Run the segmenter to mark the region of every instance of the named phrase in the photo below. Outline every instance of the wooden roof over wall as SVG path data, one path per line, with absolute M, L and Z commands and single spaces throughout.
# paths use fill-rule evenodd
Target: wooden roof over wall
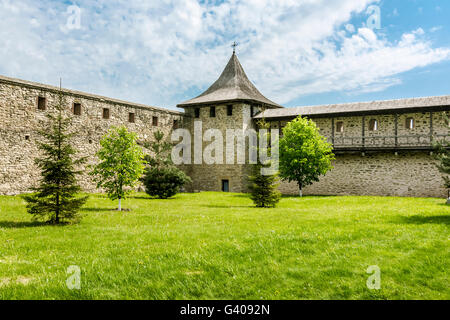
M 253 118 L 257 119 L 289 119 L 294 118 L 300 115 L 311 117 L 333 117 L 359 115 L 407 113 L 438 111 L 450 111 L 450 95 L 448 96 L 440 96 L 404 99 L 364 102 L 310 106 L 306 106 L 278 109 L 268 109 L 260 113 Z

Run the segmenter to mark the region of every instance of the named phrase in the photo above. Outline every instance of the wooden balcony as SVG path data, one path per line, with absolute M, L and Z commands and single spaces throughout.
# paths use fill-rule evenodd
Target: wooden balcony
M 422 134 L 424 135 L 387 136 L 370 136 L 348 137 L 327 137 L 328 141 L 333 144 L 335 153 L 355 152 L 376 151 L 389 151 L 412 150 L 425 150 L 432 151 L 436 142 L 450 142 L 450 135 L 446 134 L 436 135 Z

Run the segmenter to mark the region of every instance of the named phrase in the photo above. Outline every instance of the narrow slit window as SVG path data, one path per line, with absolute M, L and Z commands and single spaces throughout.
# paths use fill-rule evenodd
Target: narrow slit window
M 200 118 L 200 108 L 196 108 L 194 109 L 195 117 L 196 118 Z
M 129 122 L 131 123 L 135 123 L 135 113 L 129 113 Z
M 158 117 L 154 116 L 152 118 L 152 125 L 154 126 L 158 126 Z
M 233 107 L 232 105 L 228 105 L 227 108 L 227 116 L 232 116 L 233 114 Z
M 39 96 L 38 99 L 38 110 L 46 110 L 46 98 L 44 97 Z
M 406 129 L 414 129 L 415 125 L 414 119 L 412 118 L 407 118 L 406 121 L 405 125 Z
M 212 107 L 210 107 L 210 117 L 216 117 L 216 110 L 214 106 Z
M 107 108 L 103 108 L 103 119 L 109 119 L 110 117 L 110 110 Z
M 369 123 L 369 130 L 372 131 L 377 131 L 378 129 L 378 121 L 375 119 L 371 119 Z
M 73 114 L 76 115 L 81 115 L 81 104 L 79 103 L 74 103 L 73 106 Z
M 344 131 L 344 123 L 341 121 L 340 121 L 336 123 L 336 132 L 339 133 L 343 133 Z

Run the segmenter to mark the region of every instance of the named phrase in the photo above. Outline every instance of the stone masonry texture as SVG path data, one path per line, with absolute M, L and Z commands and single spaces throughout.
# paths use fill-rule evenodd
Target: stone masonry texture
M 226 129 L 250 129 L 256 126 L 250 110 L 257 111 L 256 107 L 244 102 L 223 103 L 199 106 L 200 118 L 195 117 L 195 106 L 186 106 L 184 113 L 106 98 L 63 89 L 65 113 L 72 118 L 71 132 L 75 133 L 73 142 L 80 156 L 88 156 L 88 165 L 95 164 L 100 139 L 111 126 L 125 125 L 129 130 L 137 133 L 140 142 L 151 141 L 156 130 L 161 130 L 169 138 L 175 123 L 189 131 L 194 141 L 194 122 L 202 122 L 202 135 L 209 129 L 218 129 L 222 133 L 224 147 L 226 142 Z M 335 167 L 317 182 L 305 188 L 304 193 L 308 195 L 365 195 L 431 197 L 446 197 L 446 192 L 431 149 L 421 150 L 384 150 L 366 152 L 358 151 L 336 152 Z M 37 129 L 49 127 L 44 114 L 55 112 L 58 101 L 58 89 L 53 87 L 0 77 L 0 194 L 18 194 L 27 192 L 38 183 L 39 173 L 33 161 L 38 154 L 35 142 L 38 138 Z M 320 117 L 313 118 L 323 135 L 338 148 L 340 143 L 361 143 L 364 135 L 366 146 L 378 147 L 385 143 L 394 143 L 396 118 L 398 142 L 402 144 L 429 144 L 431 139 L 438 140 L 450 137 L 450 128 L 444 112 L 420 112 L 358 116 Z M 251 167 L 247 164 L 225 164 L 225 147 L 223 164 L 187 164 L 180 166 L 194 181 L 186 187 L 186 191 L 221 191 L 222 180 L 228 180 L 231 192 L 247 192 L 247 178 Z M 78 180 L 83 189 L 90 192 L 97 191 L 86 166 L 85 172 Z M 298 194 L 296 183 L 281 182 L 279 189 L 286 194 Z M 283 128 L 289 120 L 271 120 L 271 128 Z M 369 131 L 369 125 L 374 118 L 378 123 L 378 131 Z M 38 110 L 38 97 L 45 98 L 45 110 Z M 73 110 L 74 103 L 81 105 L 81 115 L 74 115 Z M 408 118 L 414 118 L 414 128 L 410 129 L 405 126 Z M 343 123 L 343 133 L 335 132 L 338 121 Z M 109 119 L 103 119 L 103 109 L 109 109 Z M 233 105 L 232 116 L 227 114 L 228 105 Z M 215 107 L 215 117 L 210 116 L 210 107 Z M 202 151 L 212 142 L 203 141 Z M 130 122 L 130 113 L 134 114 L 134 123 Z M 248 162 L 248 151 L 245 158 Z
M 37 129 L 45 129 L 48 125 L 45 114 L 49 112 L 55 112 L 58 101 L 58 91 L 44 87 L 32 86 L 25 86 L 19 83 L 7 82 L 0 81 L 0 194 L 16 194 L 29 192 L 31 187 L 37 185 L 40 176 L 33 159 L 39 154 L 34 140 L 38 140 Z M 74 94 L 64 89 L 63 93 L 65 110 L 66 115 L 72 117 L 71 132 L 76 132 L 72 142 L 79 152 L 79 156 L 88 156 L 87 166 L 94 164 L 96 160 L 95 154 L 99 147 L 99 141 L 111 126 L 125 125 L 131 131 L 137 133 L 139 140 L 143 142 L 152 140 L 154 131 L 161 129 L 167 136 L 172 129 L 174 120 L 182 121 L 182 114 L 177 112 L 127 103 L 122 103 L 94 97 L 89 95 Z M 85 168 L 85 172 L 79 179 L 79 183 L 85 191 L 95 191 L 95 185 Z M 38 97 L 46 98 L 46 110 L 38 110 Z M 81 103 L 81 115 L 73 115 L 73 103 Z M 110 119 L 103 119 L 103 108 L 109 109 Z M 129 113 L 135 113 L 135 123 L 129 123 Z M 158 117 L 158 126 L 153 126 L 153 117 Z

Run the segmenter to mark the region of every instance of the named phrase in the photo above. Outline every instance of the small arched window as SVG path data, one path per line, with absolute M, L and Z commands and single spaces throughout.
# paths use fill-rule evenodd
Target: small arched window
M 412 118 L 407 118 L 405 124 L 406 129 L 414 129 L 415 125 L 414 119 Z
M 340 121 L 336 123 L 336 132 L 339 133 L 343 133 L 344 131 L 344 123 L 341 121 Z
M 371 119 L 369 122 L 369 130 L 372 131 L 377 131 L 378 129 L 378 121 L 375 119 Z

